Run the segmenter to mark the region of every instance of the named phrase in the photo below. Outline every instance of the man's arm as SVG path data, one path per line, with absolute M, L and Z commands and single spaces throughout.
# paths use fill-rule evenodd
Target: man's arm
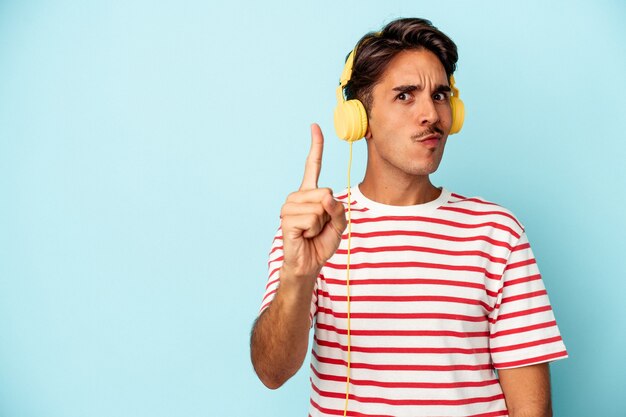
M 305 285 L 299 284 L 297 280 L 283 279 L 285 272 L 281 267 L 280 275 L 281 281 L 275 297 L 269 307 L 263 312 L 254 325 L 251 337 L 251 359 L 256 372 L 261 381 L 270 389 L 278 388 L 299 370 L 306 356 L 308 346 L 308 335 L 310 327 L 310 307 L 314 281 L 305 279 L 299 281 Z
M 510 417 L 552 417 L 549 365 L 548 363 L 540 364 L 510 369 L 504 369 L 498 370 L 498 374 L 500 382 L 505 398 Z
M 279 272 L 279 284 L 275 297 L 269 306 L 261 315 L 254 326 L 251 337 L 251 357 L 254 368 L 262 382 L 271 389 L 277 389 L 299 369 L 307 353 L 310 324 L 309 316 L 314 285 L 322 266 L 336 252 L 346 225 L 345 211 L 342 204 L 334 200 L 331 189 L 317 187 L 317 183 L 321 168 L 323 145 L 323 137 L 319 126 L 315 124 L 311 128 L 311 147 L 305 167 L 304 177 L 299 191 L 290 194 L 281 210 L 281 224 L 283 243 L 283 264 Z

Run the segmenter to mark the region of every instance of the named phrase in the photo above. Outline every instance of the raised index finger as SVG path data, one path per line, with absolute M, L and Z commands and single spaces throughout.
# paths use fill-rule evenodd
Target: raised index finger
M 320 126 L 315 123 L 311 125 L 311 145 L 309 153 L 306 160 L 303 180 L 300 187 L 300 190 L 305 190 L 316 189 L 321 169 L 323 146 L 324 139 Z

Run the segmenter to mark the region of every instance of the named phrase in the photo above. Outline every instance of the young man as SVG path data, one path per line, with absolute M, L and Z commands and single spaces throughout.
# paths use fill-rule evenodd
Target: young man
M 363 181 L 351 190 L 351 233 L 348 287 L 347 191 L 334 196 L 330 189 L 317 187 L 322 158 L 323 136 L 317 124 L 312 126 L 312 140 L 301 188 L 289 195 L 281 211 L 281 226 L 270 253 L 269 280 L 261 311 L 251 336 L 251 355 L 256 372 L 266 386 L 277 389 L 301 367 L 308 349 L 309 328 L 314 324 L 315 332 L 311 364 L 311 416 L 500 416 L 523 417 L 551 415 L 548 361 L 567 357 L 535 260 L 522 226 L 508 210 L 478 198 L 467 198 L 433 185 L 428 176 L 438 168 L 453 121 L 450 82 L 458 59 L 455 43 L 424 19 L 402 19 L 389 23 L 381 32 L 364 36 L 355 49 L 353 68 L 345 89 L 347 99 L 358 98 L 367 112 L 368 163 Z

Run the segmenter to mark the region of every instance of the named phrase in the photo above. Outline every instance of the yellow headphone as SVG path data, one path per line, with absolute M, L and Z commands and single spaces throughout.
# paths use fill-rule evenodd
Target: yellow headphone
M 334 124 L 336 133 L 338 137 L 349 142 L 354 142 L 364 137 L 367 130 L 367 114 L 363 105 L 360 101 L 356 99 L 346 100 L 344 96 L 344 88 L 351 78 L 356 47 L 350 54 L 347 59 L 340 78 L 340 83 L 336 90 L 337 105 L 334 111 Z M 450 75 L 449 82 L 452 93 L 450 100 L 452 119 L 452 125 L 449 134 L 453 134 L 457 133 L 461 130 L 464 119 L 464 105 L 459 95 L 459 90 L 456 88 L 454 76 Z

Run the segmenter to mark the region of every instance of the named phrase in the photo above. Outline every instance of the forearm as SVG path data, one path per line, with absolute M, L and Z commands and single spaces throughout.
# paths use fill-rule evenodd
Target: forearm
M 274 299 L 268 308 L 264 311 L 255 324 L 251 337 L 251 356 L 254 369 L 261 380 L 268 388 L 275 389 L 279 387 L 298 371 L 307 355 L 310 324 L 310 308 L 314 280 L 304 280 L 296 281 L 282 278 L 287 278 L 281 274 L 281 283 Z

